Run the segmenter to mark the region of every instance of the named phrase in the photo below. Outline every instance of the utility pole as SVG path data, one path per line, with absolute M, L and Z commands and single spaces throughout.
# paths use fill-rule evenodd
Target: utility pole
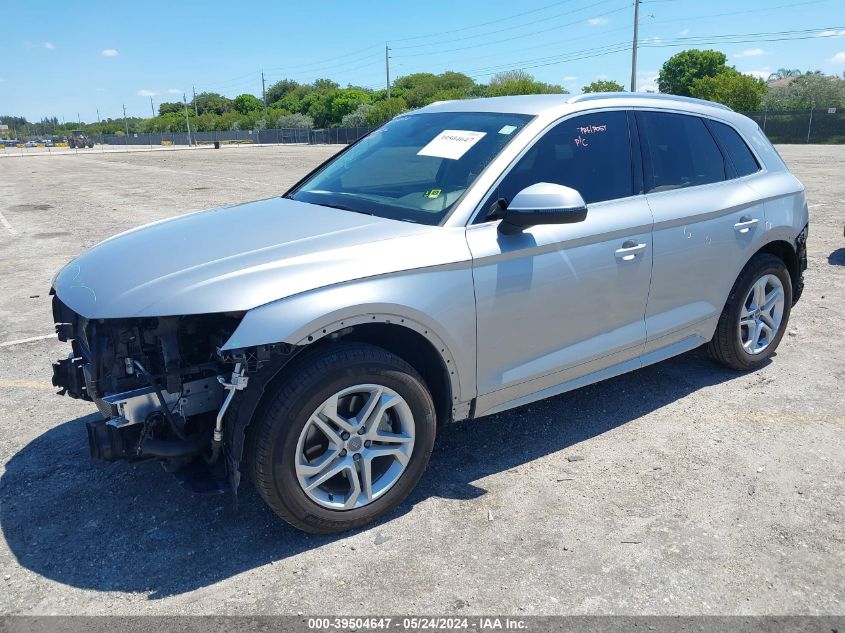
M 197 106 L 196 95 L 195 86 L 192 86 L 193 98 L 193 103 L 195 111 L 195 114 L 198 118 L 198 110 Z M 183 93 L 183 97 L 184 99 L 184 95 Z
M 78 123 L 79 127 L 81 127 L 81 118 L 79 113 L 77 113 Z
M 128 127 L 128 123 L 126 117 L 126 113 L 125 104 L 123 104 L 123 112 L 125 128 L 125 135 L 128 141 L 129 132 Z
M 638 43 L 638 15 L 640 0 L 634 0 L 634 15 L 633 38 L 632 53 L 631 84 L 631 92 L 636 92 L 636 75 Z
M 262 91 L 262 96 L 264 104 L 264 109 L 266 114 L 267 108 L 266 85 L 265 80 L 265 76 L 263 70 L 261 71 Z
M 151 108 L 152 116 L 154 117 L 156 116 L 154 107 L 153 100 L 152 96 L 150 96 Z
M 189 119 L 187 103 L 186 97 L 183 92 L 183 98 L 187 129 L 188 141 L 188 145 L 191 146 L 191 133 Z
M 386 78 L 386 82 L 387 98 L 391 98 L 391 91 L 390 72 L 389 61 L 390 57 L 389 54 L 390 48 L 386 43 L 385 50 Z

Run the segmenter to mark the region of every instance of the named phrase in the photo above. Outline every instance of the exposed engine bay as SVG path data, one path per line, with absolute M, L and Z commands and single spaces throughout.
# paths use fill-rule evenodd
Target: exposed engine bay
M 248 373 L 256 373 L 276 357 L 288 357 L 291 350 L 267 348 L 226 352 L 220 350 L 240 322 L 244 313 L 233 313 L 122 319 L 87 319 L 75 313 L 54 296 L 53 309 L 58 339 L 71 342 L 72 351 L 67 358 L 54 363 L 52 380 L 60 395 L 92 401 L 105 419 L 86 422 L 91 456 L 105 460 L 158 460 L 184 484 L 196 492 L 221 492 L 227 488 L 226 479 L 236 488 L 239 477 L 227 472 L 238 465 L 242 441 L 235 459 L 221 460 L 221 454 L 228 448 L 224 430 L 224 419 L 236 393 L 245 389 L 249 383 Z M 240 423 L 242 436 L 247 420 Z

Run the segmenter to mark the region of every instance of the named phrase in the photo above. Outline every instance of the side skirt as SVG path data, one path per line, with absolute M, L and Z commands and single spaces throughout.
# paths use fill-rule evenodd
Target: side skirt
M 563 383 L 546 388 L 536 392 L 495 405 L 488 409 L 484 410 L 484 396 L 480 396 L 476 402 L 476 410 L 474 418 L 494 414 L 554 396 L 635 370 L 667 359 L 694 349 L 708 341 L 699 335 L 693 335 L 654 351 Z

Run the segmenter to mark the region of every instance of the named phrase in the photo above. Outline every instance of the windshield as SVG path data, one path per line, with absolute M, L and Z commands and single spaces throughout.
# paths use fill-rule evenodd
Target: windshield
M 444 112 L 403 116 L 392 120 L 346 151 L 288 195 L 295 200 L 388 218 L 433 225 L 438 224 L 483 170 L 533 117 L 528 115 L 496 113 Z

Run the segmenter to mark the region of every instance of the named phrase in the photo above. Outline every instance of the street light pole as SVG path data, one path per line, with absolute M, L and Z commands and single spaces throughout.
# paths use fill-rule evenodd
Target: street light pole
M 264 104 L 264 110 L 266 115 L 267 109 L 267 105 L 266 88 L 265 77 L 263 69 L 261 73 L 262 89 L 262 97 Z
M 390 73 L 389 60 L 390 58 L 389 53 L 390 49 L 387 44 L 385 47 L 386 80 L 386 86 L 387 98 L 390 99 L 391 97 L 391 88 Z
M 638 43 L 638 15 L 640 0 L 634 0 L 634 20 L 633 35 L 632 56 L 631 79 L 630 85 L 631 87 L 631 92 L 636 92 L 636 84 L 637 82 L 636 75 Z
M 183 92 L 183 98 L 184 108 L 186 120 L 188 140 L 188 146 L 192 145 L 191 140 L 191 133 L 189 119 L 187 103 L 186 97 Z

